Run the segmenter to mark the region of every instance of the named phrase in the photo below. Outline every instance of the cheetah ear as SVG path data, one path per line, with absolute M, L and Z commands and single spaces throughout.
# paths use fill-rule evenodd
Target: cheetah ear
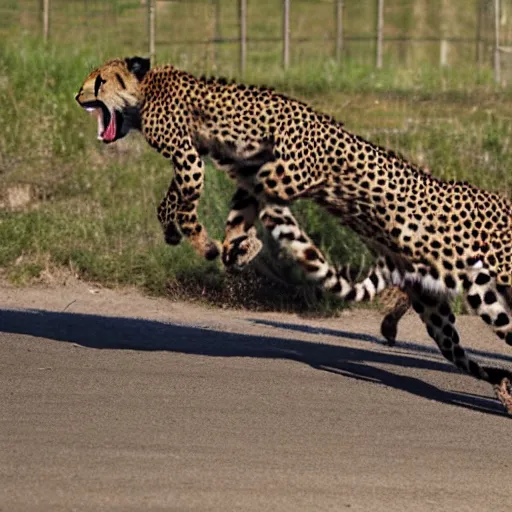
M 139 81 L 142 81 L 146 74 L 150 68 L 150 59 L 145 58 L 136 56 L 135 57 L 127 58 L 125 60 L 129 72 L 133 73 Z

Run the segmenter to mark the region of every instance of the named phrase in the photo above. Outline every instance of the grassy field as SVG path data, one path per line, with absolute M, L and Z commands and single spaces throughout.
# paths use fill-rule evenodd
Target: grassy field
M 107 285 L 136 285 L 152 293 L 199 298 L 218 303 L 256 307 L 295 308 L 326 312 L 338 307 L 337 302 L 318 298 L 314 290 L 304 284 L 298 270 L 285 259 L 277 259 L 272 244 L 252 270 L 239 275 L 227 275 L 217 263 L 207 263 L 196 257 L 186 243 L 176 248 L 166 247 L 154 212 L 172 177 L 172 169 L 146 146 L 137 133 L 107 148 L 95 140 L 95 123 L 79 109 L 72 98 L 89 70 L 106 58 L 126 50 L 113 41 L 99 48 L 97 44 L 64 45 L 56 41 L 44 46 L 38 38 L 12 30 L 0 47 L 0 100 L 2 107 L 0 138 L 0 268 L 4 277 L 17 284 L 50 280 L 64 272 Z M 303 100 L 343 121 L 348 129 L 406 155 L 410 160 L 429 167 L 437 177 L 463 179 L 510 196 L 512 188 L 511 105 L 509 90 L 495 87 L 489 69 L 477 70 L 472 66 L 440 70 L 429 65 L 376 72 L 371 66 L 348 58 L 342 67 L 330 59 L 300 61 L 284 74 L 274 56 L 267 56 L 259 62 L 254 61 L 244 79 L 249 82 L 264 83 Z M 334 219 L 305 202 L 294 206 L 299 219 L 334 262 L 366 266 L 370 258 L 356 238 L 337 226 Z M 225 176 L 209 167 L 201 214 L 211 233 L 220 238 L 233 186 Z M 222 74 L 237 76 L 235 67 L 217 55 L 216 68 Z M 211 69 L 202 59 L 189 59 L 187 70 L 201 72 Z M 185 64 L 187 59 L 168 50 L 161 52 L 160 60 Z

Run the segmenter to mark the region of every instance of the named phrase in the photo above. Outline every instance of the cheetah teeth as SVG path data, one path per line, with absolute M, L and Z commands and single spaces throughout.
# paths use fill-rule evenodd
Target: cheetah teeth
M 96 117 L 98 125 L 97 132 L 97 139 L 99 140 L 103 140 L 103 136 L 105 129 L 103 121 L 103 114 L 100 108 L 95 108 L 89 107 L 85 109 L 88 112 L 94 117 Z

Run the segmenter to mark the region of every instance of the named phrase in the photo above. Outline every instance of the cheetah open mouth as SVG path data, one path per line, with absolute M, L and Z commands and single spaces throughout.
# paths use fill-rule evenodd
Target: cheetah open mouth
M 120 138 L 121 128 L 123 121 L 123 115 L 115 109 L 112 113 L 102 102 L 92 102 L 84 106 L 85 110 L 97 119 L 97 139 L 107 143 L 112 142 Z

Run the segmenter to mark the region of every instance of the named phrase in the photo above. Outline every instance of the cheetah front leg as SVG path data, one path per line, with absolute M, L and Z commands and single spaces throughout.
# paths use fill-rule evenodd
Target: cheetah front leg
M 188 239 L 196 252 L 207 259 L 211 260 L 216 258 L 220 251 L 220 243 L 209 237 L 206 229 L 198 220 L 197 210 L 201 194 L 204 187 L 204 165 L 195 149 L 190 145 L 188 153 L 180 152 L 179 156 L 173 156 L 173 164 L 175 175 L 165 196 L 158 207 L 158 218 L 162 226 L 166 242 L 171 245 L 179 244 L 183 235 Z
M 293 224 L 302 233 L 298 223 L 289 208 L 268 203 L 261 206 L 259 202 L 254 195 L 241 187 L 236 190 L 232 200 L 232 208 L 228 216 L 225 232 L 225 239 L 223 244 L 222 259 L 226 266 L 230 266 L 235 265 L 241 268 L 254 259 L 254 258 L 260 251 L 263 245 L 257 236 L 257 232 L 254 225 L 258 217 L 266 214 L 270 216 L 277 215 L 285 219 L 286 223 Z

